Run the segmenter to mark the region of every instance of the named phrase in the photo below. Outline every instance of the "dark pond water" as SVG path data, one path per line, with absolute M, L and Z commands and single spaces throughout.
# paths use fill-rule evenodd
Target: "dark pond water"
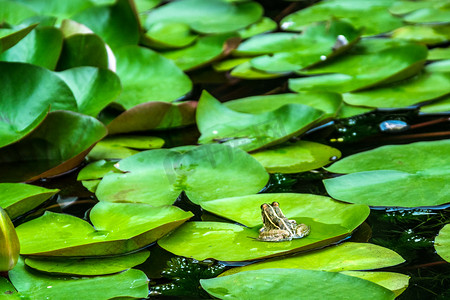
M 373 207 L 367 220 L 353 234 L 348 240 L 359 242 L 369 242 L 397 251 L 407 262 L 384 270 L 406 274 L 411 277 L 409 287 L 398 299 L 450 299 L 450 265 L 436 254 L 433 245 L 433 240 L 441 228 L 450 221 L 450 205 L 440 207 L 407 209 Z M 328 144 L 341 150 L 344 156 L 388 144 L 398 144 L 416 141 L 444 138 L 448 125 L 441 121 L 442 115 L 428 116 L 421 116 L 414 110 L 399 110 L 395 111 L 382 111 L 371 113 L 348 120 L 340 121 L 309 132 L 305 135 L 304 139 Z M 225 263 L 212 261 L 198 262 L 187 259 L 178 258 L 155 245 L 148 246 L 152 253 L 149 261 L 138 267 L 147 273 L 153 295 L 162 299 L 177 296 L 181 299 L 209 298 L 207 294 L 199 288 L 198 280 L 215 276 L 230 266 Z M 97 202 L 95 195 L 86 190 L 76 178 L 81 167 L 61 177 L 41 181 L 37 183 L 48 188 L 60 188 L 61 192 L 34 211 L 15 220 L 15 226 L 42 215 L 45 210 L 68 213 L 88 220 L 89 209 Z M 314 170 L 309 172 L 288 175 L 274 174 L 262 192 L 291 192 L 327 195 L 321 180 L 330 176 L 325 170 Z M 167 140 L 166 147 L 189 144 L 194 144 L 199 134 L 194 126 L 180 130 L 156 133 Z M 380 122 L 388 119 L 403 120 L 416 127 L 403 133 L 392 134 L 380 133 L 378 126 Z M 194 220 L 204 220 L 227 221 L 201 210 L 199 206 L 192 204 L 184 195 L 180 195 L 175 204 L 183 209 L 192 211 L 195 215 Z M 167 296 L 157 295 L 161 293 Z

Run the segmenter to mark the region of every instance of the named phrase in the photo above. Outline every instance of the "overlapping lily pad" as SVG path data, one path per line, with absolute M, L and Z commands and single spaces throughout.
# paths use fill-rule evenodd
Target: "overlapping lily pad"
M 427 49 L 425 46 L 401 41 L 393 41 L 389 39 L 363 39 L 352 51 L 343 55 L 338 59 L 301 72 L 302 74 L 313 75 L 319 75 L 321 76 L 306 77 L 289 80 L 289 86 L 291 90 L 298 91 L 305 90 L 332 91 L 342 93 L 356 90 L 373 86 L 381 83 L 404 79 L 416 73 L 421 69 L 427 58 Z
M 246 39 L 259 34 L 264 33 L 275 30 L 277 27 L 277 23 L 271 19 L 267 17 L 263 17 L 257 22 L 249 26 L 238 31 L 239 36 L 243 39 Z
M 370 107 L 377 107 L 392 108 L 405 107 L 429 100 L 435 99 L 450 93 L 450 72 L 433 71 L 433 66 L 440 62 L 436 62 L 427 66 L 423 72 L 409 79 L 372 89 L 363 91 L 343 94 L 343 98 L 346 103 L 353 105 L 360 105 Z
M 106 129 L 102 123 L 92 117 L 66 111 L 57 111 L 49 114 L 47 118 L 39 127 L 23 140 L 0 150 L 0 181 L 14 182 L 29 181 L 57 175 L 70 170 L 77 166 L 82 161 L 93 145 L 106 135 Z
M 262 164 L 269 173 L 294 173 L 303 172 L 322 167 L 340 158 L 341 154 L 339 150 L 322 144 L 306 141 L 296 141 L 298 142 L 285 144 L 253 153 L 252 156 Z
M 158 241 L 159 245 L 168 251 L 181 256 L 192 257 L 198 260 L 209 258 L 227 261 L 242 261 L 274 256 L 302 250 L 307 250 L 324 246 L 341 239 L 350 233 L 365 220 L 369 213 L 369 208 L 364 205 L 347 205 L 333 200 L 327 197 L 308 194 L 262 194 L 229 198 L 214 200 L 200 203 L 204 209 L 242 224 L 248 227 L 228 223 L 216 222 L 188 222 L 169 235 Z M 304 238 L 281 242 L 263 242 L 256 239 L 262 226 L 260 205 L 264 203 L 270 203 L 277 200 L 287 218 L 295 220 L 299 223 L 305 223 L 311 227 L 311 234 Z M 229 210 L 230 205 L 235 209 Z
M 153 9 L 148 15 L 145 24 L 147 28 L 156 23 L 169 22 L 178 22 L 187 24 L 195 31 L 208 34 L 232 32 L 245 27 L 258 21 L 262 17 L 263 10 L 260 4 L 252 1 L 237 1 L 215 0 L 183 0 L 172 2 L 163 6 Z
M 47 189 L 42 187 L 31 185 L 19 183 L 0 183 L 0 206 L 7 211 L 10 218 L 13 219 L 33 209 L 55 194 L 60 190 L 58 189 Z
M 81 275 L 90 276 L 111 274 L 121 272 L 143 263 L 149 256 L 151 252 L 144 250 L 138 252 L 120 256 L 95 258 L 91 257 L 83 258 L 39 258 L 31 257 L 25 258 L 25 263 L 27 266 L 39 271 L 54 274 Z
M 190 28 L 187 24 L 183 23 L 171 22 L 154 23 L 146 33 L 145 38 L 149 39 L 149 46 L 152 46 L 156 48 L 164 48 L 168 49 L 173 48 L 180 48 L 185 47 L 193 43 L 198 37 L 197 33 L 192 32 Z
M 234 34 L 222 34 L 220 35 L 213 35 L 201 37 L 192 45 L 188 47 L 180 49 L 162 52 L 163 56 L 174 61 L 177 66 L 186 71 L 194 69 L 204 65 L 221 56 L 224 52 L 228 51 L 226 45 L 226 41 L 231 38 L 237 36 Z M 216 2 L 221 0 L 212 0 Z
M 121 82 L 117 75 L 113 72 L 107 69 L 102 69 L 88 66 L 72 68 L 55 74 L 57 75 L 69 86 L 73 93 L 77 102 L 77 111 L 84 114 L 96 117 L 101 110 L 118 97 L 121 92 Z
M 76 294 L 76 298 L 84 299 L 88 298 L 97 300 L 121 297 L 145 298 L 148 294 L 148 280 L 144 272 L 133 269 L 117 274 L 105 276 L 84 277 L 62 276 L 54 276 L 48 275 L 26 268 L 22 259 L 17 266 L 9 274 L 9 278 L 21 297 L 25 297 L 29 299 L 64 299 L 73 298 Z
M 228 108 L 206 92 L 203 92 L 198 105 L 196 119 L 197 117 L 197 124 L 202 135 L 199 139 L 199 143 L 205 143 L 220 142 L 233 147 L 238 147 L 247 151 L 252 151 L 264 147 L 281 143 L 293 136 L 297 136 L 304 132 L 323 117 L 324 113 L 321 111 L 306 105 L 298 104 L 287 104 L 273 110 L 258 114 L 242 113 L 234 111 Z
M 71 19 L 83 24 L 101 37 L 111 48 L 116 49 L 128 45 L 137 45 L 139 40 L 140 34 L 139 21 L 132 6 L 132 2 L 128 0 L 118 0 L 112 3 L 105 5 L 88 8 L 73 16 Z
M 298 255 L 281 258 L 274 258 L 242 267 L 231 268 L 219 276 L 226 276 L 246 271 L 263 269 L 280 268 L 292 268 L 310 270 L 319 270 L 333 272 L 338 272 L 356 270 L 365 270 L 383 268 L 393 266 L 404 262 L 403 258 L 395 252 L 387 248 L 372 244 L 366 243 L 358 243 L 348 242 L 338 245 L 329 247 L 311 252 L 296 254 Z
M 366 204 L 373 206 L 398 206 L 403 207 L 432 206 L 447 203 L 449 198 L 449 190 L 444 188 L 450 178 L 450 171 L 448 167 L 448 154 L 450 150 L 450 139 L 430 142 L 420 142 L 403 145 L 393 145 L 380 147 L 372 150 L 356 154 L 339 161 L 327 168 L 330 172 L 350 174 L 331 179 L 323 180 L 327 191 L 332 197 L 346 202 Z
M 1 28 L 0 31 L 0 53 L 1 53 L 7 50 L 15 45 L 22 39 L 32 31 L 37 25 L 38 24 L 34 24 L 24 28 L 11 29 L 7 28 Z
M 42 216 L 29 222 L 24 223 L 17 227 L 17 232 L 21 246 L 21 253 L 26 255 L 77 256 L 100 256 L 127 253 L 141 248 L 157 240 L 190 218 L 192 213 L 184 211 L 176 207 L 170 206 L 153 207 L 145 204 L 127 203 L 116 203 L 100 202 L 91 210 L 90 217 L 93 226 L 81 219 L 70 215 L 47 212 Z
M 295 12 L 283 18 L 280 22 L 282 29 L 292 31 L 301 31 L 310 24 L 315 22 L 327 20 L 332 16 L 350 22 L 355 28 L 364 28 L 364 35 L 376 35 L 382 33 L 388 32 L 403 25 L 403 23 L 401 19 L 392 15 L 387 8 L 392 4 L 392 0 L 379 0 L 375 1 L 367 0 L 356 1 L 352 0 L 328 0 Z
M 424 43 L 428 45 L 433 45 L 437 44 L 444 43 L 450 40 L 450 24 L 446 23 L 442 24 L 416 25 L 405 26 L 397 29 L 393 31 L 392 36 L 394 38 L 407 40 L 417 42 Z
M 26 19 L 37 15 L 37 12 L 24 4 L 12 1 L 0 1 L 0 18 L 1 20 L 10 24 L 15 25 L 19 24 Z
M 139 104 L 152 101 L 160 101 L 171 102 L 183 96 L 191 90 L 192 84 L 188 76 L 181 71 L 172 61 L 149 49 L 136 46 L 125 46 L 114 52 L 117 59 L 117 73 L 121 80 L 123 86 L 123 90 L 121 95 L 117 102 L 127 109 L 131 108 Z
M 233 275 L 209 279 L 204 279 L 200 281 L 203 288 L 212 295 L 220 299 L 288 299 L 295 295 L 302 295 L 302 299 L 348 299 L 349 294 L 356 298 L 385 299 L 395 299 L 395 293 L 379 285 L 363 279 L 338 273 L 312 270 L 290 269 L 264 269 L 238 273 Z
M 331 117 L 336 115 L 342 104 L 342 99 L 340 95 L 335 93 L 321 92 L 305 92 L 301 93 L 294 93 L 270 95 L 256 96 L 248 97 L 225 102 L 224 105 L 229 108 L 235 111 L 245 113 L 251 113 L 255 114 L 267 112 L 277 109 L 286 104 L 301 104 L 310 106 L 316 109 L 324 111 L 327 114 L 323 117 Z
M 122 159 L 127 157 L 138 153 L 143 150 L 155 149 L 163 147 L 164 140 L 158 137 L 144 136 L 131 136 L 114 136 L 108 137 L 96 144 L 87 157 L 92 160 L 109 159 Z
M 78 174 L 77 180 L 81 180 L 84 187 L 90 191 L 95 193 L 97 187 L 101 180 L 107 173 L 111 172 L 122 173 L 114 165 L 118 162 L 116 161 L 98 160 L 98 161 L 91 163 L 82 169 Z
M 0 54 L 0 61 L 6 61 L 23 62 L 32 64 L 47 68 L 51 70 L 55 69 L 58 60 L 63 46 L 63 36 L 60 30 L 54 27 L 37 27 L 29 33 L 29 34 L 13 47 L 6 51 Z
M 0 147 L 8 145 L 21 139 L 37 127 L 45 118 L 50 108 L 53 110 L 63 109 L 77 111 L 77 106 L 76 101 L 69 87 L 60 78 L 50 71 L 40 67 L 27 64 L 8 62 L 0 62 L 0 83 L 1 87 L 0 100 L 0 109 L 1 113 L 0 124 Z M 23 81 L 23 74 L 27 74 L 27 82 Z M 18 83 L 23 83 L 20 89 L 15 87 Z
M 450 225 L 448 224 L 447 224 L 440 230 L 439 234 L 435 239 L 434 246 L 436 250 L 436 251 L 442 258 L 448 262 L 450 262 Z
M 427 104 L 423 106 L 421 106 L 420 111 L 424 113 L 446 113 L 450 112 L 450 96 L 446 96 L 442 98 Z
M 262 189 L 268 180 L 268 175 L 260 164 L 253 158 L 242 150 L 233 148 L 223 145 L 206 145 L 198 147 L 194 147 L 187 150 L 178 148 L 145 151 L 127 158 L 119 162 L 117 166 L 124 174 L 107 174 L 99 184 L 96 194 L 100 201 L 123 202 L 123 201 L 148 203 L 154 206 L 172 204 L 183 190 L 192 202 L 197 203 L 225 196 L 245 195 L 255 193 Z
M 107 125 L 109 133 L 112 134 L 151 130 L 156 129 L 166 129 L 180 127 L 193 124 L 195 123 L 195 113 L 197 105 L 197 101 L 190 101 L 171 103 L 157 101 L 153 101 L 138 105 L 132 108 L 127 110 L 118 116 Z

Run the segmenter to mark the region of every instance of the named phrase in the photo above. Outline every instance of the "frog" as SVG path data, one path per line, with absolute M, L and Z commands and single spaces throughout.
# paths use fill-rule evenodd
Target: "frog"
M 285 216 L 281 210 L 278 202 L 272 202 L 272 204 L 265 203 L 261 205 L 261 213 L 263 224 L 264 225 L 259 232 L 259 236 L 256 240 L 274 242 L 289 241 L 293 239 L 302 238 L 307 236 L 310 232 L 310 227 L 305 224 L 299 224 L 294 220 L 290 220 Z

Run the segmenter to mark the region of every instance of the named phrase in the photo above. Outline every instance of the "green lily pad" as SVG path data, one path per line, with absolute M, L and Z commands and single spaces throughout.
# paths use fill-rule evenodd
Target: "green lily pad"
M 448 48 L 434 48 L 428 51 L 428 55 L 427 59 L 430 60 L 441 60 L 446 59 L 446 60 L 450 59 L 450 47 L 446 47 Z
M 429 5 L 428 7 L 424 7 L 411 12 L 402 18 L 407 22 L 410 23 L 436 23 L 440 22 L 445 23 L 450 23 L 450 6 L 444 1 L 438 5 Z
M 220 299 L 290 299 L 293 297 L 300 297 L 304 299 L 348 299 L 349 295 L 356 298 L 367 299 L 395 299 L 395 293 L 379 285 L 363 279 L 338 273 L 312 270 L 290 269 L 265 269 L 238 273 L 233 275 L 208 279 L 202 279 L 200 282 L 202 286 L 209 294 Z
M 435 239 L 434 246 L 438 255 L 448 262 L 450 262 L 450 224 L 446 224 L 440 231 L 438 235 Z
M 277 42 L 276 47 L 281 50 L 271 54 L 253 58 L 250 62 L 253 67 L 260 70 L 268 72 L 287 72 L 299 70 L 324 61 L 329 59 L 347 50 L 355 44 L 359 38 L 360 33 L 349 24 L 345 22 L 332 20 L 332 21 L 315 24 L 306 28 L 301 34 L 281 33 L 259 35 L 253 39 L 263 39 L 262 44 L 270 49 L 272 44 L 268 41 L 264 41 L 266 37 L 269 41 L 272 35 L 280 35 L 286 37 L 282 40 Z M 252 41 L 252 38 L 241 45 L 243 46 Z M 265 51 L 263 47 L 260 51 Z M 238 48 L 236 53 L 240 53 Z
M 111 172 L 122 173 L 114 165 L 118 162 L 114 161 L 100 160 L 95 162 L 91 163 L 85 167 L 78 173 L 77 180 L 81 180 L 84 187 L 95 194 L 97 187 L 101 180 L 107 173 Z
M 145 38 L 149 38 L 149 45 L 158 48 L 180 48 L 185 47 L 193 43 L 197 39 L 198 35 L 192 31 L 188 25 L 184 23 L 161 22 L 153 24 L 145 34 Z
M 437 44 L 444 43 L 450 40 L 450 24 L 443 23 L 445 24 L 435 24 L 419 25 L 415 25 L 405 26 L 397 29 L 392 32 L 392 37 L 398 39 L 402 39 L 414 42 L 424 43 L 428 45 L 433 45 Z
M 31 185 L 19 183 L 0 183 L 0 206 L 7 211 L 10 218 L 13 219 L 35 208 L 41 204 L 59 191 L 59 189 L 47 189 L 42 187 Z
M 136 7 L 138 13 L 141 13 L 151 9 L 159 5 L 162 0 L 134 0 Z
M 64 111 L 51 112 L 44 122 L 34 131 L 24 139 L 12 145 L 5 147 L 0 150 L 0 181 L 16 182 L 27 181 L 32 181 L 38 179 L 57 175 L 68 171 L 80 164 L 92 146 L 106 135 L 106 129 L 102 123 L 92 117 L 83 115 L 77 113 Z
M 107 50 L 105 43 L 100 37 L 94 34 L 75 34 L 65 37 L 61 56 L 58 62 L 58 70 L 64 70 L 76 67 L 85 66 L 91 66 L 101 68 L 108 68 L 109 62 Z
M 7 50 L 15 45 L 21 40 L 29 34 L 37 25 L 38 24 L 34 24 L 27 27 L 18 29 L 1 28 L 0 31 L 0 53 L 1 53 Z
M 400 82 L 396 82 L 368 90 L 343 94 L 343 98 L 345 102 L 351 105 L 384 108 L 396 108 L 405 107 L 429 100 L 435 99 L 450 93 L 450 72 L 443 72 L 432 70 L 433 66 L 438 62 L 426 66 L 424 72 L 413 77 Z
M 420 111 L 423 113 L 440 113 L 440 112 L 444 113 L 448 113 L 450 110 L 450 95 L 448 95 L 431 103 L 421 106 Z
M 28 299 L 67 299 L 75 297 L 81 299 L 93 299 L 98 300 L 118 297 L 146 298 L 148 294 L 148 280 L 144 272 L 139 270 L 131 269 L 121 273 L 112 275 L 88 277 L 58 276 L 54 276 L 48 275 L 26 268 L 22 259 L 17 266 L 9 274 L 10 280 L 19 293 L 19 295 Z
M 286 75 L 288 74 L 282 73 L 271 73 L 263 71 L 257 69 L 252 67 L 250 61 L 249 61 L 242 63 L 237 66 L 232 70 L 230 74 L 231 76 L 243 79 L 252 80 L 267 79 L 271 79 L 281 77 Z
M 63 36 L 60 30 L 54 27 L 38 27 L 33 30 L 13 47 L 0 54 L 0 61 L 23 62 L 28 63 L 54 70 L 61 52 L 63 43 Z
M 97 6 L 86 9 L 75 15 L 71 19 L 83 24 L 89 28 L 103 39 L 111 48 L 116 49 L 128 45 L 137 45 L 140 37 L 140 29 L 138 19 L 132 6 L 132 2 L 128 0 L 117 0 L 112 4 Z
M 309 270 L 319 270 L 333 272 L 378 269 L 393 266 L 404 262 L 405 260 L 395 252 L 387 248 L 368 243 L 360 243 L 346 242 L 335 246 L 331 246 L 311 252 L 296 254 L 298 255 L 279 258 L 274 258 L 242 267 L 238 267 L 230 269 L 221 274 L 220 276 L 226 276 L 242 272 L 253 270 L 280 268 L 291 268 Z
M 122 159 L 127 157 L 138 153 L 143 150 L 154 149 L 160 148 L 164 145 L 164 140 L 158 137 L 146 136 L 111 136 L 113 137 L 108 137 L 97 143 L 88 155 L 89 160 L 112 159 Z
M 356 277 L 373 282 L 390 290 L 394 292 L 395 296 L 398 297 L 408 286 L 410 277 L 406 275 L 398 273 L 390 272 L 380 272 L 358 271 L 345 271 L 340 273 L 343 274 Z
M 124 271 L 142 263 L 146 261 L 150 254 L 150 252 L 146 250 L 138 252 L 114 257 L 94 258 L 37 258 L 29 257 L 25 259 L 25 263 L 27 266 L 39 271 L 54 274 L 81 275 L 89 276 L 98 275 L 103 275 L 116 273 Z
M 205 145 L 198 147 L 194 147 L 188 150 L 180 149 L 166 149 L 145 151 L 127 158 L 119 162 L 117 167 L 125 174 L 107 174 L 99 184 L 96 194 L 99 200 L 115 202 L 121 201 L 149 203 L 154 206 L 172 204 L 183 190 L 192 202 L 197 203 L 219 198 L 225 195 L 232 196 L 251 194 L 260 191 L 268 181 L 268 175 L 260 164 L 252 157 L 240 149 L 234 149 L 224 145 Z
M 258 114 L 271 111 L 287 104 L 301 104 L 310 106 L 316 109 L 324 111 L 327 117 L 335 116 L 339 110 L 342 104 L 342 99 L 340 95 L 335 93 L 319 92 L 306 92 L 302 93 L 293 93 L 270 95 L 255 96 L 243 98 L 225 102 L 224 105 L 229 108 L 237 112 Z
M 253 153 L 251 155 L 263 165 L 269 173 L 294 173 L 303 172 L 322 167 L 340 158 L 341 154 L 339 150 L 322 144 L 306 141 L 298 141 L 294 143 L 285 144 Z
M 195 31 L 207 34 L 214 34 L 232 32 L 248 26 L 256 22 L 262 17 L 263 9 L 261 5 L 253 1 L 235 2 L 223 0 L 183 0 L 176 1 L 154 9 L 148 14 L 145 25 L 148 29 L 153 24 L 165 22 L 175 22 L 184 23 L 188 25 Z
M 226 261 L 236 261 L 251 260 L 318 248 L 340 240 L 351 232 L 366 219 L 369 213 L 369 208 L 364 205 L 347 205 L 333 200 L 327 197 L 307 194 L 287 194 L 262 194 L 229 198 L 208 201 L 200 203 L 203 209 L 232 220 L 249 227 L 249 228 L 233 224 L 220 222 L 190 222 L 185 224 L 172 233 L 158 241 L 159 245 L 166 250 L 175 254 L 202 260 L 209 258 Z M 311 234 L 302 239 L 294 239 L 290 241 L 278 242 L 263 242 L 256 239 L 262 226 L 260 205 L 264 203 L 270 203 L 276 200 L 287 217 L 308 225 L 311 229 Z M 230 205 L 236 208 L 229 210 Z
M 401 19 L 390 14 L 387 9 L 391 4 L 393 0 L 380 0 L 376 1 L 366 0 L 361 1 L 347 0 L 331 0 L 321 2 L 317 4 L 295 12 L 282 19 L 280 23 L 282 29 L 292 31 L 302 31 L 307 26 L 312 23 L 327 20 L 331 17 L 335 17 L 350 22 L 355 28 L 364 28 L 364 35 L 376 35 L 382 33 L 388 32 L 403 25 L 403 23 Z M 370 14 L 366 13 L 370 10 Z
M 127 110 L 110 122 L 107 126 L 110 134 L 126 133 L 130 132 L 154 130 L 159 129 L 166 129 L 180 127 L 193 124 L 195 123 L 195 114 L 197 105 L 197 101 L 190 101 L 171 103 L 156 101 L 141 104 Z
M 10 283 L 8 279 L 4 277 L 0 277 L 0 292 L 2 295 L 4 299 L 10 299 L 12 300 L 21 299 L 13 285 Z
M 321 75 L 318 76 L 298 78 L 289 80 L 289 89 L 296 91 L 312 90 L 325 91 L 330 91 L 342 93 L 352 91 L 377 85 L 381 83 L 390 82 L 403 79 L 417 73 L 423 66 L 427 57 L 427 48 L 423 45 L 414 44 L 406 42 L 393 42 L 388 39 L 364 39 L 352 51 L 343 55 L 339 59 L 302 71 L 302 74 L 313 75 Z
M 196 115 L 198 128 L 202 135 L 199 139 L 199 143 L 208 143 L 219 141 L 232 147 L 238 147 L 247 151 L 252 151 L 260 148 L 278 144 L 290 138 L 290 137 L 299 135 L 304 132 L 323 117 L 324 113 L 312 107 L 300 104 L 287 104 L 271 111 L 257 114 L 242 113 L 231 110 L 221 103 L 208 93 L 204 91 L 199 101 Z
M 95 117 L 101 110 L 118 97 L 121 91 L 121 85 L 120 80 L 115 73 L 107 69 L 103 69 L 86 66 L 73 68 L 57 73 L 56 74 L 69 86 L 73 93 L 77 102 L 78 112 Z
M 264 33 L 278 29 L 277 28 L 277 23 L 271 19 L 267 17 L 262 17 L 259 21 L 245 28 L 239 30 L 238 32 L 239 36 L 243 39 L 246 39 L 256 35 Z
M 240 58 L 235 58 L 224 60 L 217 62 L 212 65 L 215 71 L 220 72 L 228 71 L 244 63 L 248 63 L 251 59 L 250 57 L 238 57 Z
M 228 49 L 224 46 L 227 40 L 235 36 L 234 34 L 223 34 L 219 35 L 214 35 L 198 38 L 194 44 L 186 48 L 162 52 L 162 55 L 167 58 L 174 61 L 178 67 L 185 71 L 191 70 L 197 68 L 206 64 L 221 56 Z M 220 0 L 212 0 L 215 1 L 222 1 Z
M 2 91 L 0 94 L 0 147 L 13 143 L 23 138 L 36 128 L 45 118 L 51 105 L 52 110 L 64 109 L 77 111 L 77 106 L 76 101 L 69 87 L 57 76 L 49 70 L 36 66 L 28 64 L 8 62 L 0 62 L 0 88 Z M 20 89 L 13 88 L 20 83 L 22 84 Z M 23 74 L 27 74 L 27 79 L 24 83 Z
M 81 219 L 70 215 L 48 212 L 38 218 L 20 225 L 16 228 L 21 246 L 21 253 L 25 255 L 64 256 L 99 256 L 121 254 L 139 249 L 152 243 L 183 223 L 192 216 L 191 212 L 186 212 L 176 207 L 170 206 L 153 207 L 145 204 L 127 203 L 116 203 L 100 202 L 91 210 L 90 217 L 93 226 Z
M 115 52 L 117 60 L 117 73 L 121 80 L 123 86 L 123 90 L 121 95 L 117 102 L 127 109 L 129 109 L 139 104 L 152 101 L 161 101 L 170 102 L 178 99 L 190 91 L 192 87 L 192 83 L 187 75 L 182 72 L 172 61 L 149 49 L 136 46 L 129 46 L 121 48 Z
M 11 1 L 0 1 L 0 19 L 2 22 L 6 22 L 10 24 L 15 25 L 20 23 L 26 19 L 37 15 L 37 12 L 32 9 L 26 5 L 17 2 Z
M 447 162 L 450 149 L 450 139 L 430 142 L 418 142 L 405 145 L 391 145 L 381 147 L 344 158 L 327 168 L 328 171 L 338 173 L 352 173 L 341 177 L 323 180 L 327 191 L 332 197 L 346 202 L 367 204 L 373 206 L 390 206 L 411 207 L 440 205 L 448 202 L 449 192 L 442 188 L 450 178 L 450 174 Z

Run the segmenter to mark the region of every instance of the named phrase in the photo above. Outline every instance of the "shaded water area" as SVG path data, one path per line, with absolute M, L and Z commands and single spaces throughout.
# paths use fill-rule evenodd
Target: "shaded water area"
M 406 208 L 394 208 L 373 207 L 368 218 L 346 241 L 361 242 L 368 242 L 394 250 L 407 261 L 397 266 L 381 269 L 381 271 L 392 271 L 410 276 L 409 287 L 397 299 L 448 299 L 450 295 L 450 265 L 437 255 L 433 246 L 433 242 L 440 229 L 450 221 L 450 204 L 438 207 Z M 435 134 L 446 130 L 438 120 L 443 116 L 422 116 L 411 110 L 397 110 L 372 113 L 325 126 L 307 133 L 303 139 L 328 144 L 342 151 L 343 157 L 387 144 L 400 144 L 423 140 L 432 140 Z M 251 262 L 231 263 L 209 260 L 202 262 L 186 258 L 179 258 L 152 243 L 148 248 L 151 252 L 151 259 L 137 267 L 145 272 L 150 279 L 150 296 L 163 299 L 177 296 L 181 299 L 211 298 L 206 292 L 201 290 L 198 279 L 214 277 L 232 266 L 244 265 Z M 61 192 L 33 211 L 14 220 L 15 226 L 40 216 L 46 211 L 67 213 L 89 221 L 89 211 L 97 202 L 95 195 L 87 190 L 76 179 L 81 166 L 71 172 L 60 177 L 42 180 L 34 183 L 49 188 L 60 188 Z M 307 172 L 295 174 L 272 174 L 268 183 L 261 193 L 308 193 L 327 196 L 322 180 L 332 175 L 321 168 Z M 168 142 L 164 147 L 170 147 L 185 144 L 194 144 L 199 134 L 194 126 L 175 131 L 151 133 L 164 137 Z M 383 134 L 377 129 L 380 121 L 393 118 L 407 120 L 410 125 L 425 124 L 406 134 Z M 199 205 L 192 204 L 183 192 L 174 204 L 182 209 L 192 211 L 195 215 L 190 221 L 200 220 L 229 221 L 202 210 Z

